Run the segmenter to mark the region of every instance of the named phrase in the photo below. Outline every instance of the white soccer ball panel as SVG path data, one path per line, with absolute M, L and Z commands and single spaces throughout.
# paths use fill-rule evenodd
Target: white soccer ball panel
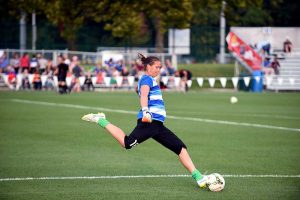
M 209 174 L 210 178 L 208 184 L 209 189 L 214 192 L 218 192 L 224 189 L 225 185 L 225 181 L 223 177 L 219 174 L 218 173 L 214 173 L 210 175 Z

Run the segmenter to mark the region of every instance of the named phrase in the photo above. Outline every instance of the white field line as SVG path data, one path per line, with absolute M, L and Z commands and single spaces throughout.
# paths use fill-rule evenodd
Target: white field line
M 0 178 L 0 182 L 15 181 L 22 181 L 41 180 L 76 180 L 81 179 L 81 180 L 102 179 L 127 179 L 148 178 L 174 178 L 191 177 L 191 175 L 132 175 L 130 176 L 85 176 L 65 177 L 28 177 L 8 178 Z M 223 175 L 223 177 L 228 178 L 300 178 L 300 175 L 278 175 L 274 174 L 276 175 Z
M 242 126 L 260 128 L 272 129 L 289 131 L 300 132 L 300 128 L 293 128 L 277 126 L 260 124 L 241 122 L 234 122 L 230 121 L 216 120 L 199 118 L 187 117 L 183 117 L 168 115 L 167 118 L 172 119 L 203 122 L 217 124 L 221 124 L 238 126 Z M 84 109 L 88 109 L 98 111 L 103 111 L 119 113 L 126 114 L 132 114 L 136 115 L 138 113 L 135 111 L 129 111 L 117 109 L 113 109 L 98 107 L 85 106 L 72 104 L 54 103 L 38 101 L 25 100 L 17 99 L 12 99 L 13 102 L 23 103 L 41 105 L 47 106 L 62 107 L 71 108 Z

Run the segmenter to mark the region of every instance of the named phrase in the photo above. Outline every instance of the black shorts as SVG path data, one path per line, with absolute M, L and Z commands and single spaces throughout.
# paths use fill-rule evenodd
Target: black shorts
M 172 131 L 165 127 L 163 123 L 159 121 L 153 120 L 153 122 L 151 123 L 143 123 L 140 119 L 137 121 L 137 125 L 134 129 L 130 135 L 125 137 L 125 145 L 126 149 L 129 149 L 136 145 L 141 143 L 150 138 L 152 138 L 164 146 L 178 155 L 180 154 L 182 148 L 186 148 L 186 146 Z

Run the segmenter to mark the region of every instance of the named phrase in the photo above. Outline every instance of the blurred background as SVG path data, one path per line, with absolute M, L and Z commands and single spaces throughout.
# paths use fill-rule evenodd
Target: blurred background
M 18 53 L 20 58 L 25 52 L 29 54 L 30 59 L 38 54 L 46 59 L 51 59 L 55 67 L 58 54 L 66 54 L 71 61 L 73 56 L 77 56 L 85 76 L 87 71 L 101 63 L 102 68 L 111 58 L 114 66 L 121 60 L 129 73 L 134 76 L 131 71 L 137 52 L 158 56 L 163 63 L 170 62 L 174 70 L 183 69 L 188 69 L 194 77 L 189 77 L 195 84 L 188 83 L 191 88 L 195 87 L 197 77 L 203 77 L 204 87 L 213 85 L 205 81 L 209 77 L 215 78 L 224 77 L 239 77 L 237 85 L 232 81 L 226 85 L 232 88 L 241 88 L 245 90 L 256 90 L 261 91 L 268 81 L 271 90 L 281 90 L 282 85 L 286 82 L 290 87 L 284 87 L 282 90 L 298 90 L 300 86 L 297 86 L 299 77 L 286 77 L 290 75 L 298 75 L 298 48 L 300 44 L 299 38 L 299 26 L 300 20 L 297 12 L 300 6 L 297 2 L 290 0 L 228 0 L 224 1 L 208 0 L 167 0 L 161 1 L 155 0 L 135 1 L 121 0 L 115 1 L 103 0 L 97 1 L 87 0 L 83 1 L 73 0 L 52 0 L 48 1 L 40 0 L 8 0 L 1 3 L 0 13 L 1 17 L 0 41 L 1 57 L 6 52 L 8 60 L 14 57 L 14 53 Z M 260 74 L 255 72 L 257 69 L 234 53 L 233 49 L 228 49 L 228 42 L 224 39 L 231 31 L 247 45 L 260 54 Z M 275 83 L 273 78 L 251 87 L 247 80 L 240 84 L 241 77 L 265 74 L 279 75 L 280 69 L 283 73 L 280 80 Z M 292 43 L 295 56 L 286 62 L 284 43 L 288 39 Z M 269 44 L 269 50 L 266 56 L 263 46 Z M 3 66 L 1 72 L 8 71 L 7 66 Z M 113 72 L 108 68 L 108 76 L 112 76 Z M 224 87 L 220 80 L 216 87 Z M 280 65 L 276 62 L 280 59 L 284 62 Z M 164 74 L 168 76 L 173 76 L 173 72 Z M 121 66 L 116 70 L 122 73 Z M 92 70 L 91 76 L 96 76 Z M 241 47 L 238 51 L 243 53 Z M 71 68 L 69 73 L 73 73 Z

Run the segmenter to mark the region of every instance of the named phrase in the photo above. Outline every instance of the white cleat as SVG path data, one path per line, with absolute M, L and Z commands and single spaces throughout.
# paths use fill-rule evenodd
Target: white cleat
M 202 179 L 198 181 L 197 180 L 197 184 L 198 184 L 200 188 L 206 188 L 207 186 L 207 184 L 209 180 L 209 176 L 204 175 Z
M 87 114 L 82 117 L 82 120 L 90 122 L 98 123 L 99 119 L 106 119 L 105 115 L 104 113 L 100 113 L 96 114 L 90 113 L 91 114 Z

